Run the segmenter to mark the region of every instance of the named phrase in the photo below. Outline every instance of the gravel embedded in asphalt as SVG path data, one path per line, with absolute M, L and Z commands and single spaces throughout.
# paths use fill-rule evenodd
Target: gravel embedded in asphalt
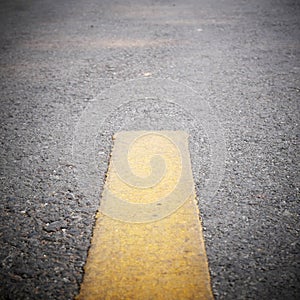
M 155 1 L 151 0 L 113 1 L 77 0 L 66 2 L 54 0 L 31 1 L 1 1 L 0 8 L 1 143 L 0 262 L 0 299 L 72 299 L 78 292 L 96 213 L 108 163 L 112 135 L 118 130 L 143 129 L 184 129 L 192 135 L 190 145 L 194 175 L 204 227 L 213 288 L 216 299 L 299 299 L 299 157 L 297 152 L 299 140 L 299 97 L 300 93 L 299 70 L 300 6 L 297 0 Z M 73 137 L 82 113 L 98 100 L 111 111 L 94 142 L 98 156 L 99 181 L 98 195 L 86 195 L 77 179 L 81 177 L 78 166 L 72 157 Z M 216 195 L 209 201 L 200 198 L 209 172 L 211 144 L 196 108 L 187 104 L 196 102 L 197 97 L 184 84 L 197 91 L 200 99 L 207 101 L 222 126 L 226 143 L 226 162 L 225 175 Z M 126 81 L 154 77 L 157 81 L 149 100 L 140 80 L 141 94 L 128 96 Z M 112 97 L 120 101 L 120 108 L 115 108 L 112 104 Z M 167 80 L 178 81 L 178 89 L 169 84 Z

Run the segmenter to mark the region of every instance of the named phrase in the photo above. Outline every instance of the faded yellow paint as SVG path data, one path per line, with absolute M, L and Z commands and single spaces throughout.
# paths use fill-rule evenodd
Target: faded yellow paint
M 189 195 L 175 211 L 166 212 L 167 216 L 161 219 L 148 222 L 134 223 L 121 221 L 103 213 L 100 207 L 93 233 L 92 241 L 85 267 L 85 275 L 77 300 L 126 299 L 148 300 L 153 299 L 173 300 L 198 299 L 213 299 L 202 231 L 195 193 L 193 187 Z M 109 189 L 112 194 L 131 203 L 154 203 L 158 200 L 164 198 L 166 193 L 172 193 L 172 188 L 176 186 L 181 179 L 180 175 L 183 169 L 187 169 L 190 177 L 192 176 L 190 164 L 186 165 L 184 157 L 189 159 L 187 136 L 184 132 L 131 132 L 138 137 L 124 152 L 128 158 L 128 164 L 135 175 L 146 179 L 151 173 L 149 166 L 150 158 L 157 154 L 164 158 L 165 164 L 165 171 L 162 178 L 158 181 L 157 185 L 145 188 L 124 183 L 125 178 L 121 178 L 114 163 L 110 164 L 105 189 Z M 129 138 L 131 133 L 123 132 L 116 136 L 116 146 L 112 153 L 112 161 L 119 146 Z M 174 141 L 174 134 L 183 142 L 185 150 L 176 147 Z M 185 185 L 191 185 L 192 181 L 187 180 Z M 104 198 L 110 195 L 103 193 Z M 110 199 L 102 199 L 102 203 L 106 201 Z M 132 214 L 136 213 L 133 209 Z

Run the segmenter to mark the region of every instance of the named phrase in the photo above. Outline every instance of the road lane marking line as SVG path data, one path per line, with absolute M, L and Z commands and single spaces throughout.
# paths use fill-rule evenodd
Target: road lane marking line
M 160 300 L 213 299 L 207 259 L 199 213 L 197 206 L 189 155 L 187 134 L 181 131 L 134 131 L 118 133 L 115 137 L 115 143 L 100 205 L 96 218 L 91 245 L 85 267 L 84 277 L 77 300 L 126 299 L 141 300 L 156 299 Z M 121 199 L 124 205 L 121 213 L 119 205 L 114 206 L 116 199 Z M 175 200 L 175 206 L 169 200 Z M 143 207 L 146 213 L 141 215 Z M 157 207 L 163 210 L 158 212 Z

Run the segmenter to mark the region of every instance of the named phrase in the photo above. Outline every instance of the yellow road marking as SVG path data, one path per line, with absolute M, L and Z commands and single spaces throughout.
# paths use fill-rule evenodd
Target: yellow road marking
M 196 202 L 189 156 L 187 135 L 183 132 L 165 131 L 144 132 L 122 132 L 117 134 L 99 211 L 97 217 L 87 261 L 85 267 L 84 279 L 79 294 L 76 299 L 80 300 L 96 299 L 94 300 L 109 299 L 157 300 L 213 299 L 207 260 L 199 214 Z M 116 199 L 122 199 L 124 215 L 118 205 L 114 205 Z M 146 214 L 141 213 L 144 207 Z M 163 210 L 158 212 L 157 207 Z M 122 155 L 127 157 L 123 160 Z

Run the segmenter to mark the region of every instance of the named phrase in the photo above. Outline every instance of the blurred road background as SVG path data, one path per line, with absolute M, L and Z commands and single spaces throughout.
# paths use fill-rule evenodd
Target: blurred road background
M 184 129 L 191 134 L 191 151 L 194 174 L 203 223 L 213 288 L 216 299 L 300 299 L 299 266 L 299 144 L 300 48 L 300 3 L 296 0 L 209 0 L 131 0 L 118 1 L 76 0 L 63 1 L 53 0 L 0 0 L 0 72 L 1 170 L 0 229 L 0 299 L 71 299 L 77 294 L 81 281 L 95 214 L 99 204 L 99 197 L 84 195 L 79 180 L 78 168 L 72 157 L 73 136 L 82 114 L 96 98 L 111 110 L 94 145 L 99 153 L 100 194 L 108 162 L 112 134 L 121 129 Z M 178 86 L 188 86 L 207 102 L 223 129 L 226 146 L 225 174 L 215 197 L 207 201 L 201 198 L 204 178 L 208 174 L 210 154 L 209 140 L 193 107 L 188 105 L 190 95 L 182 92 L 182 107 L 168 100 L 179 95 L 169 89 L 170 99 L 160 99 L 160 92 L 167 88 L 164 82 L 178 82 Z M 127 80 L 139 80 L 139 87 L 147 86 L 147 78 L 154 79 L 152 100 L 139 95 L 135 101 L 124 93 Z M 110 101 L 109 90 L 115 99 L 120 99 L 121 108 L 115 109 Z

